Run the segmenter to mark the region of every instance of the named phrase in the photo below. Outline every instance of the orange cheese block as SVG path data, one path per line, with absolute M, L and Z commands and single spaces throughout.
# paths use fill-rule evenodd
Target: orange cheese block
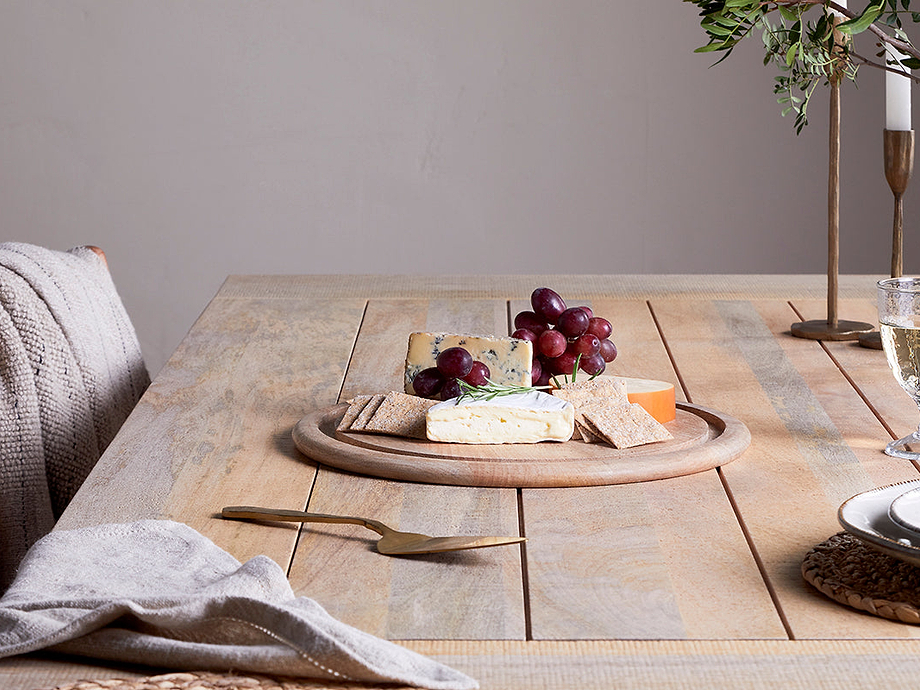
M 660 423 L 666 423 L 675 419 L 676 415 L 675 394 L 675 387 L 668 382 L 624 377 L 619 377 L 625 379 L 627 383 L 627 397 L 630 402 L 639 404 Z

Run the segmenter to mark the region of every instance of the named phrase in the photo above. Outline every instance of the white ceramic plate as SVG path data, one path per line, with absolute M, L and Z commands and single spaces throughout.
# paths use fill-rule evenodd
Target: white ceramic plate
M 895 499 L 906 493 L 920 488 L 920 480 L 912 480 L 871 490 L 854 496 L 843 503 L 838 510 L 838 520 L 847 532 L 859 538 L 883 553 L 920 567 L 920 533 L 904 527 L 893 520 L 889 513 L 889 509 Z
M 894 499 L 889 507 L 889 516 L 894 522 L 907 529 L 920 533 L 920 488 L 907 491 L 898 496 Z

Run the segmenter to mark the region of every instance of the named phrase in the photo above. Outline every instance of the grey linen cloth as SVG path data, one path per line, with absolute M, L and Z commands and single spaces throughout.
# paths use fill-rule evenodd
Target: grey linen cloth
M 478 688 L 478 684 L 468 676 L 417 653 L 358 630 L 331 617 L 319 604 L 308 598 L 295 596 L 285 575 L 275 561 L 260 555 L 243 564 L 187 525 L 167 520 L 145 520 L 132 523 L 103 525 L 50 533 L 32 547 L 22 562 L 17 578 L 0 600 L 0 658 L 44 648 L 83 656 L 185 670 L 235 671 L 345 681 L 390 682 L 443 690 Z

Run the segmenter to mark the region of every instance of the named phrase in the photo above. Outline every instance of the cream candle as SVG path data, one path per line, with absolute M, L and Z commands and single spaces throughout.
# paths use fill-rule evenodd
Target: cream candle
M 893 131 L 909 131 L 911 127 L 911 80 L 901 74 L 910 75 L 910 71 L 895 61 L 906 56 L 886 45 L 886 55 L 889 68 L 897 70 L 903 74 L 886 70 L 886 129 Z

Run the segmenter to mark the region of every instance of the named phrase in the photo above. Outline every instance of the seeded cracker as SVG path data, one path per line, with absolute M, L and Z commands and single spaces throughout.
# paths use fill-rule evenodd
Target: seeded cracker
M 565 382 L 561 387 L 560 391 L 581 391 L 589 394 L 595 397 L 611 397 L 620 398 L 625 402 L 627 398 L 627 384 L 625 379 L 614 377 L 601 377 L 592 379 L 584 379 L 574 382 Z
M 594 397 L 587 400 L 579 405 L 576 411 L 576 418 L 579 423 L 583 438 L 586 443 L 609 443 L 603 435 L 598 432 L 585 416 L 585 412 L 590 410 L 596 413 L 621 407 L 628 407 L 629 402 L 618 397 Z
M 581 436 L 582 440 L 586 443 L 603 443 L 604 439 L 594 433 L 588 428 L 584 422 L 576 421 L 575 426 L 577 431 Z
M 345 431 L 349 430 L 351 425 L 373 396 L 367 395 L 356 395 L 353 399 L 348 401 L 349 405 L 343 417 L 337 427 L 337 431 Z
M 386 434 L 427 440 L 426 429 L 426 411 L 439 401 L 432 400 L 391 390 L 385 397 L 371 418 L 364 427 L 362 431 Z
M 599 404 L 611 406 L 628 404 L 626 393 L 626 383 L 624 379 L 606 377 L 604 378 L 590 379 L 574 382 L 567 382 L 559 389 L 553 391 L 554 396 L 566 400 L 575 406 L 576 418 L 576 429 L 585 443 L 596 443 L 603 442 L 603 438 L 591 432 L 589 425 L 585 424 L 582 409 L 586 405 Z
M 587 405 L 598 403 L 605 404 L 608 400 L 610 404 L 624 404 L 616 398 L 611 399 L 599 397 L 590 391 L 573 389 L 563 389 L 553 391 L 553 396 L 570 402 L 575 408 L 575 427 L 584 442 L 589 443 L 603 442 L 596 434 L 592 434 L 586 427 L 583 416 L 582 409 Z
M 385 396 L 384 394 L 375 394 L 361 411 L 357 417 L 352 423 L 349 428 L 350 431 L 359 431 L 363 430 L 368 422 L 381 404 Z
M 636 403 L 609 407 L 591 406 L 584 410 L 584 420 L 588 425 L 614 447 L 622 449 L 650 443 L 673 439 L 672 435 L 640 405 Z

